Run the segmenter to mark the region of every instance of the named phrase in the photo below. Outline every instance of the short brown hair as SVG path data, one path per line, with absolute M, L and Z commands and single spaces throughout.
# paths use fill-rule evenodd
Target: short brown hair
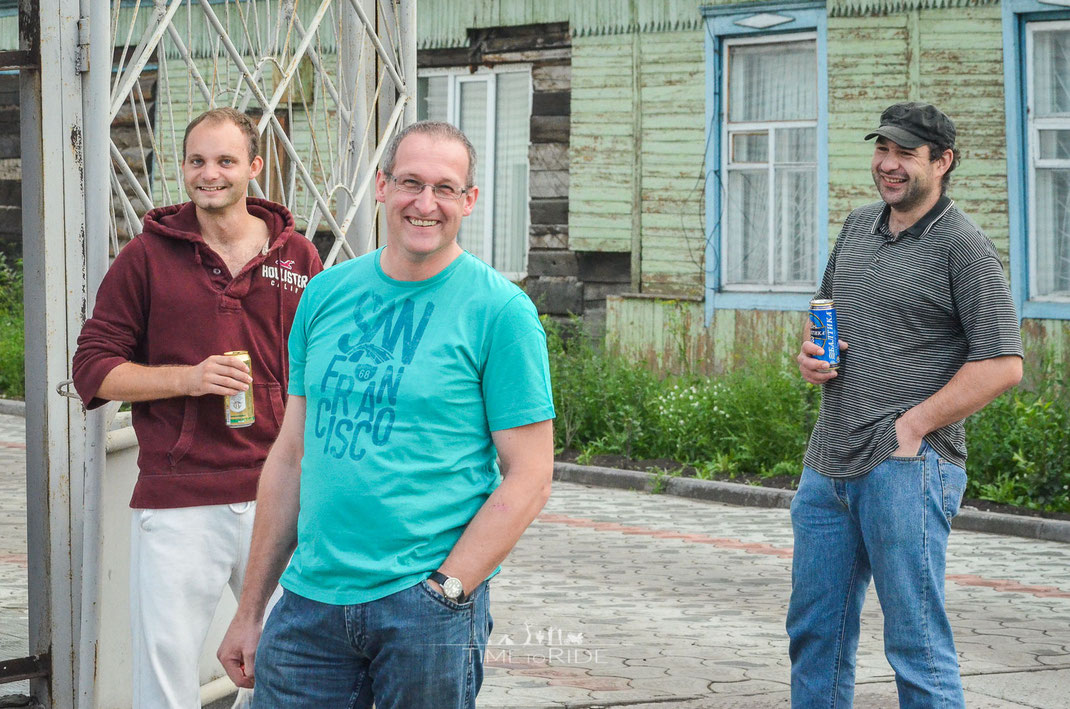
M 186 157 L 186 148 L 188 137 L 194 128 L 204 122 L 217 123 L 230 122 L 237 126 L 248 140 L 249 146 L 249 158 L 250 162 L 260 153 L 260 136 L 255 124 L 249 116 L 230 107 L 223 107 L 209 110 L 201 114 L 190 122 L 186 127 L 182 145 L 182 156 L 184 162 Z
M 398 133 L 390 142 L 384 152 L 381 161 L 381 170 L 387 174 L 393 174 L 397 150 L 404 138 L 414 133 L 447 140 L 453 140 L 461 144 L 465 148 L 468 158 L 468 169 L 466 175 L 466 188 L 474 185 L 476 166 L 476 153 L 472 144 L 465 134 L 457 127 L 449 123 L 425 120 L 411 124 Z

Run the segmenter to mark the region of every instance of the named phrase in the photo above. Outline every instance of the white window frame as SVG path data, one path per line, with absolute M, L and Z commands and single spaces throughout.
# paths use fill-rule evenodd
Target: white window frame
M 776 165 L 775 138 L 777 130 L 795 128 L 813 128 L 817 135 L 819 127 L 818 115 L 813 120 L 799 121 L 730 122 L 728 102 L 733 99 L 730 92 L 731 52 L 733 47 L 767 44 L 781 44 L 814 41 L 816 62 L 818 35 L 815 30 L 796 33 L 725 38 L 723 45 L 725 61 L 722 79 L 722 96 L 727 97 L 721 129 L 721 171 L 726 199 L 722 199 L 720 221 L 722 225 L 722 252 L 720 280 L 722 290 L 728 292 L 774 292 L 791 293 L 810 292 L 816 288 L 820 280 L 819 249 L 815 248 L 813 270 L 815 277 L 812 283 L 800 285 L 773 285 L 776 266 L 775 252 L 776 248 L 775 237 L 768 240 L 768 284 L 744 284 L 728 282 L 730 254 L 727 250 L 728 240 L 723 231 L 723 225 L 727 224 L 730 197 L 728 191 L 730 171 L 753 171 L 753 168 L 742 167 L 745 163 L 732 164 L 732 135 L 760 131 L 767 132 L 768 146 L 767 160 L 768 188 L 767 228 L 770 235 L 775 234 L 776 210 L 775 169 Z M 815 183 L 819 176 L 819 156 L 815 154 L 814 163 Z M 820 221 L 819 210 L 815 200 L 815 225 Z M 813 88 L 819 101 L 818 86 Z
M 1036 172 L 1038 168 L 1070 169 L 1070 159 L 1040 159 L 1039 152 L 1041 130 L 1055 129 L 1070 130 L 1070 115 L 1059 117 L 1037 118 L 1034 91 L 1034 37 L 1037 32 L 1070 31 L 1070 20 L 1044 21 L 1026 22 L 1025 43 L 1025 84 L 1028 155 L 1027 178 L 1028 223 L 1035 226 L 1027 231 L 1028 273 L 1028 287 L 1031 300 L 1056 303 L 1070 303 L 1070 295 L 1038 295 L 1039 291 L 1037 274 L 1038 248 L 1036 240 L 1037 211 L 1036 206 Z
M 447 77 L 447 121 L 454 125 L 460 126 L 459 85 L 465 83 L 485 83 L 487 87 L 487 143 L 484 150 L 477 146 L 477 174 L 482 177 L 476 180 L 479 191 L 478 200 L 484 204 L 483 254 L 489 254 L 493 265 L 494 243 L 495 175 L 496 131 L 496 81 L 490 80 L 505 73 L 521 73 L 527 75 L 529 120 L 533 97 L 532 68 L 531 63 L 520 63 L 491 68 L 480 67 L 473 73 L 466 67 L 454 67 L 423 69 L 419 71 L 418 78 Z M 518 272 L 501 272 L 503 276 L 514 282 L 523 280 L 526 276 L 529 250 L 528 239 L 530 232 L 530 164 L 526 157 L 528 180 L 528 204 L 524 210 L 524 224 L 525 246 L 522 250 L 523 256 L 523 269 Z

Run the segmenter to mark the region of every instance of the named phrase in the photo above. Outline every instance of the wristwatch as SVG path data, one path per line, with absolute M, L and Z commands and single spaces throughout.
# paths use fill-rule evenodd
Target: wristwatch
M 430 574 L 429 578 L 437 583 L 442 587 L 443 595 L 450 600 L 459 603 L 464 603 L 466 599 L 463 586 L 460 580 L 454 577 L 450 577 L 436 570 Z

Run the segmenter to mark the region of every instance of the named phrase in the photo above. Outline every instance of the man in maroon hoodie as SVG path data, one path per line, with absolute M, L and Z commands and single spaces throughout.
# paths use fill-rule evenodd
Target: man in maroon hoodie
M 257 129 L 246 115 L 225 107 L 204 113 L 188 125 L 183 144 L 183 178 L 191 202 L 152 210 L 144 218 L 144 231 L 121 250 L 99 288 L 94 313 L 82 330 L 73 362 L 74 385 L 88 409 L 97 408 L 109 400 L 133 402 L 132 419 L 140 446 L 139 475 L 131 502 L 131 621 L 133 637 L 133 707 L 150 709 L 190 709 L 200 706 L 198 661 L 210 622 L 225 584 L 237 595 L 242 584 L 253 521 L 259 472 L 282 421 L 288 370 L 286 343 L 297 305 L 308 279 L 323 269 L 312 243 L 294 231 L 294 219 L 284 206 L 246 196 L 248 184 L 263 168 Z M 222 397 L 252 389 L 256 422 L 245 428 L 227 427 Z M 240 359 L 222 353 L 245 349 L 251 358 L 251 373 Z

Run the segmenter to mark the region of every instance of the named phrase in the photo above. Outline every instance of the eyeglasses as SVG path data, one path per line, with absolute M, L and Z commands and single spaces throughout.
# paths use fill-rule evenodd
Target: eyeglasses
M 449 184 L 434 184 L 424 183 L 412 178 L 401 178 L 388 173 L 387 178 L 392 181 L 398 190 L 412 194 L 420 194 L 425 187 L 430 187 L 436 198 L 447 200 L 460 200 L 467 194 L 470 188 L 464 188 Z

